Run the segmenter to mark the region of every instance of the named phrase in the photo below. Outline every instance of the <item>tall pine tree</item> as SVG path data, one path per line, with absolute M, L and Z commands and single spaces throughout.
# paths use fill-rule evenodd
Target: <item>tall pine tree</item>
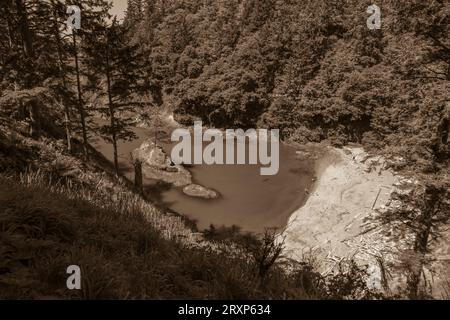
M 100 135 L 113 146 L 114 154 L 114 165 L 117 176 L 119 175 L 118 140 L 130 140 L 135 138 L 132 128 L 134 111 L 141 104 L 137 102 L 138 94 L 144 92 L 145 88 L 140 65 L 142 58 L 137 46 L 129 44 L 126 36 L 127 30 L 114 19 L 110 26 L 103 25 L 99 31 L 85 38 L 85 44 L 86 62 L 90 71 L 88 78 L 92 90 L 98 93 L 98 99 L 101 103 L 96 109 L 109 119 L 108 123 L 99 126 Z

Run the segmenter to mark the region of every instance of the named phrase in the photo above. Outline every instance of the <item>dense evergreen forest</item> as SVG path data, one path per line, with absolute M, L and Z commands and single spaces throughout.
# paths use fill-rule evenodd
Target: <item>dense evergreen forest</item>
M 423 171 L 432 172 L 438 170 L 449 159 L 450 73 L 450 5 L 449 1 L 383 0 L 376 4 L 381 8 L 382 26 L 380 30 L 369 30 L 365 22 L 370 15 L 365 12 L 371 1 L 293 1 L 259 0 L 203 1 L 177 0 L 162 1 L 130 0 L 125 22 L 132 31 L 132 41 L 147 50 L 154 89 L 160 95 L 171 95 L 179 120 L 189 124 L 195 116 L 214 127 L 252 127 L 257 123 L 260 127 L 280 128 L 284 138 L 300 142 L 330 140 L 337 145 L 354 142 L 404 157 L 405 165 L 417 164 Z
M 370 152 L 391 159 L 393 168 L 421 180 L 414 193 L 401 199 L 405 205 L 382 217 L 383 223 L 401 222 L 397 233 L 412 233 L 414 239 L 413 256 L 404 295 L 410 298 L 429 298 L 420 291 L 422 269 L 432 242 L 443 237 L 450 218 L 450 4 L 449 0 L 379 0 L 383 27 L 373 30 L 367 27 L 367 8 L 373 1 L 347 0 L 129 0 L 125 20 L 119 21 L 110 15 L 111 4 L 104 0 L 1 0 L 0 13 L 0 191 L 0 284 L 9 288 L 0 292 L 0 298 L 34 298 L 48 295 L 67 298 L 317 298 L 329 299 L 382 298 L 366 286 L 365 271 L 350 262 L 347 269 L 332 277 L 322 277 L 307 263 L 294 264 L 292 273 L 286 273 L 280 261 L 281 248 L 269 237 L 254 239 L 232 233 L 233 245 L 240 248 L 234 256 L 217 244 L 210 248 L 184 246 L 178 239 L 185 229 L 177 225 L 170 237 L 162 236 L 176 224 L 166 217 L 149 222 L 141 217 L 151 211 L 153 220 L 158 210 L 135 194 L 121 175 L 118 160 L 118 141 L 135 139 L 132 128 L 135 115 L 161 109 L 171 110 L 179 124 L 190 125 L 198 118 L 207 126 L 221 128 L 277 128 L 286 142 L 303 144 L 325 142 L 338 147 L 357 142 Z M 91 287 L 79 293 L 67 293 L 58 287 L 65 275 L 62 268 L 75 258 L 85 262 Z M 100 136 L 113 146 L 115 160 L 109 166 L 89 143 L 89 137 Z M 67 28 L 68 4 L 81 7 L 81 29 Z M 57 219 L 48 212 L 64 212 Z M 112 201 L 111 192 L 121 194 Z M 108 121 L 94 121 L 99 115 Z

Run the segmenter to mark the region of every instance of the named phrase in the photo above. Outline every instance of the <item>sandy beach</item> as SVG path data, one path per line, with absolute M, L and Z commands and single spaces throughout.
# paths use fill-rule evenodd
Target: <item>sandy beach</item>
M 376 211 L 389 203 L 390 196 L 399 182 L 399 177 L 389 170 L 383 169 L 383 162 L 378 158 L 371 158 L 359 147 L 346 147 L 342 149 L 327 147 L 325 153 L 317 163 L 316 171 L 318 179 L 305 205 L 294 212 L 291 216 L 284 232 L 280 235 L 280 239 L 284 239 L 286 255 L 296 260 L 303 260 L 311 254 L 316 257 L 320 257 L 321 264 L 318 269 L 324 274 L 329 274 L 344 259 L 353 258 L 358 264 L 368 265 L 374 286 L 379 286 L 380 280 L 380 273 L 377 259 L 386 259 L 392 251 L 392 245 L 380 236 L 381 229 L 372 226 L 368 222 Z

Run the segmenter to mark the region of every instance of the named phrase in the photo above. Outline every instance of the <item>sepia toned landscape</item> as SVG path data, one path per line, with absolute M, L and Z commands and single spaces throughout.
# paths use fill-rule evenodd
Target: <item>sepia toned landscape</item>
M 186 300 L 450 300 L 450 2 L 437 0 L 330 1 L 321 0 L 0 0 L 0 300 Z M 179 312 L 190 313 L 188 305 Z

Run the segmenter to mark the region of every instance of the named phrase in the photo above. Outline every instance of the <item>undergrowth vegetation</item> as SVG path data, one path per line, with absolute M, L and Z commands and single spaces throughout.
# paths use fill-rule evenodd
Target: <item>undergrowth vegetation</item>
M 73 188 L 68 181 L 47 179 L 42 172 L 26 172 L 17 177 L 1 177 L 0 198 L 0 233 L 1 237 L 0 258 L 0 298 L 6 299 L 19 298 L 139 299 L 184 298 L 244 299 L 355 298 L 377 297 L 366 286 L 365 271 L 355 265 L 349 264 L 333 277 L 321 277 L 308 263 L 294 263 L 283 258 L 281 254 L 281 244 L 275 244 L 272 232 L 261 238 L 249 237 L 233 244 L 239 247 L 233 255 L 229 255 L 229 246 L 213 241 L 188 242 L 183 238 L 171 237 L 146 214 L 148 207 L 132 195 L 107 203 L 100 193 L 90 193 L 86 190 Z M 68 290 L 66 286 L 66 268 L 71 264 L 80 265 L 82 272 L 82 290 Z

